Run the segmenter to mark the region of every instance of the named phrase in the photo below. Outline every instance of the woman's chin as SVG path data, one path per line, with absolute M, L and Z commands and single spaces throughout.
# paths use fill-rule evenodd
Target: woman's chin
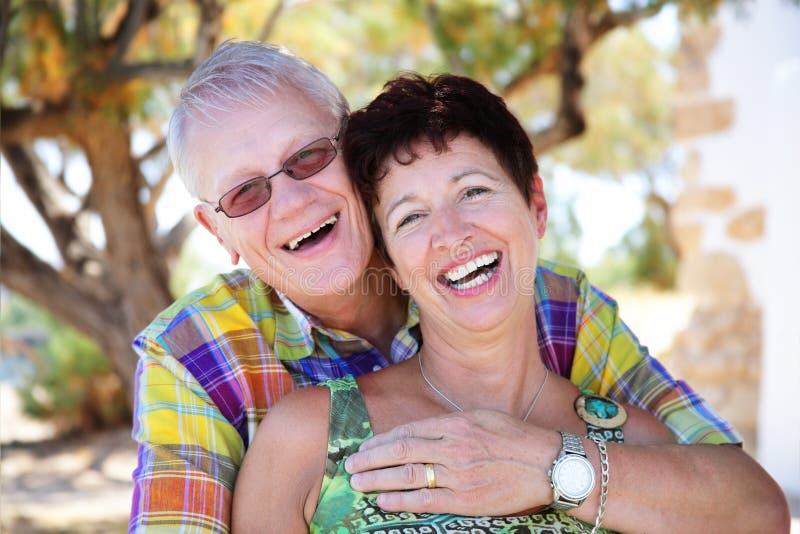
M 503 325 L 508 324 L 511 314 L 500 310 L 471 309 L 469 310 L 462 310 L 464 313 L 454 312 L 450 315 L 450 320 L 464 329 L 474 333 L 487 332 L 491 332 L 503 327 Z

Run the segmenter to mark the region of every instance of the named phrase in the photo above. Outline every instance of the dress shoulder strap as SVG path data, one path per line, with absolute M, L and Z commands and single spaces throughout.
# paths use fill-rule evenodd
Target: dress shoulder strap
M 365 403 L 354 377 L 348 376 L 341 378 L 328 380 L 320 384 L 330 389 L 331 395 L 331 400 L 329 421 L 328 450 L 326 466 L 326 476 L 333 476 L 340 461 L 344 458 L 357 451 L 359 446 L 363 441 L 372 436 L 372 430 Z

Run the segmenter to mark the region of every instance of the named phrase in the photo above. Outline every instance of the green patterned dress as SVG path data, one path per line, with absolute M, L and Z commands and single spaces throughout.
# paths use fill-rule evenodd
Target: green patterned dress
M 481 534 L 486 533 L 510 534 L 535 533 L 581 533 L 575 521 L 559 511 L 549 510 L 526 516 L 500 517 L 477 517 L 446 514 L 425 514 L 384 512 L 376 504 L 376 494 L 366 494 L 353 490 L 349 483 L 350 477 L 344 467 L 344 460 L 358 449 L 359 445 L 373 434 L 363 398 L 354 378 L 349 377 L 330 380 L 322 384 L 331 390 L 330 424 L 325 474 L 316 510 L 310 526 L 310 532 L 324 534 L 370 533 L 374 534 L 455 533 Z

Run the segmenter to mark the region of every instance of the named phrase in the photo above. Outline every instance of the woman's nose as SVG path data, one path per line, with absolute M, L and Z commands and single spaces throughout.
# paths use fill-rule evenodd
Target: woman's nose
M 434 231 L 431 237 L 431 243 L 434 248 L 441 250 L 447 250 L 449 254 L 449 259 L 454 260 L 462 259 L 469 256 L 473 233 L 473 227 L 456 209 L 450 208 L 444 208 L 434 215 Z

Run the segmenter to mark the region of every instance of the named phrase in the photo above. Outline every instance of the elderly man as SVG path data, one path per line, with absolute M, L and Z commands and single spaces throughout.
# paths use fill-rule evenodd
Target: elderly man
M 373 245 L 367 215 L 338 155 L 338 141 L 346 126 L 348 104 L 333 84 L 315 68 L 280 49 L 256 43 L 228 43 L 221 46 L 188 80 L 170 123 L 168 142 L 172 160 L 190 192 L 200 199 L 194 213 L 199 222 L 218 239 L 235 265 L 241 257 L 252 268 L 218 276 L 212 283 L 176 301 L 138 336 L 133 345 L 139 356 L 134 437 L 140 444 L 130 527 L 133 531 L 168 529 L 217 532 L 229 531 L 231 497 L 240 463 L 262 417 L 288 391 L 330 378 L 373 371 L 413 356 L 420 346 L 417 308 L 393 286 Z M 643 512 L 663 519 L 653 530 L 689 530 L 709 524 L 744 526 L 755 517 L 758 525 L 782 529 L 788 516 L 780 491 L 763 471 L 735 445 L 739 436 L 684 383 L 676 382 L 641 346 L 618 318 L 615 303 L 590 285 L 579 270 L 547 263 L 553 275 L 569 281 L 570 292 L 541 287 L 536 297 L 539 345 L 547 366 L 578 385 L 651 411 L 671 430 L 677 442 L 703 444 L 698 446 L 630 447 L 614 461 L 615 476 L 608 499 L 609 514 Z M 417 422 L 376 438 L 365 451 L 352 457 L 353 484 L 364 490 L 411 490 L 387 493 L 381 503 L 386 509 L 491 514 L 510 491 L 524 495 L 531 476 L 543 476 L 526 469 L 526 460 L 538 445 L 520 423 L 502 414 L 486 411 Z M 429 490 L 421 466 L 430 462 L 455 474 L 450 488 Z M 581 518 L 600 507 L 597 491 L 581 506 Z

